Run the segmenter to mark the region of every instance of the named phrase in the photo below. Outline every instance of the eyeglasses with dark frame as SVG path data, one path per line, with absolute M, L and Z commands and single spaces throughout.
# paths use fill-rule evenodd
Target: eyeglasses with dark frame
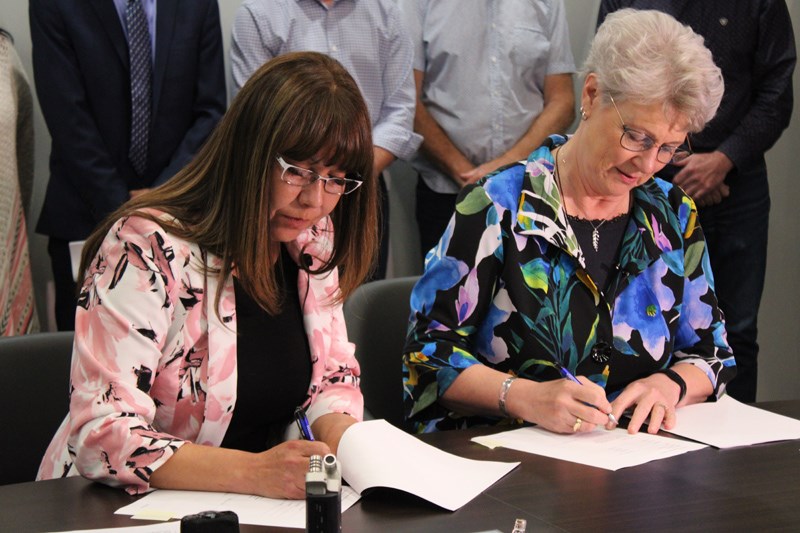
M 314 184 L 319 180 L 323 181 L 325 191 L 332 194 L 345 195 L 350 194 L 361 186 L 363 182 L 359 174 L 348 174 L 348 177 L 323 176 L 311 170 L 287 163 L 279 154 L 276 158 L 282 169 L 281 180 L 286 183 L 297 186 L 304 187 Z
M 686 140 L 689 150 L 686 150 L 676 146 L 672 146 L 664 144 L 658 145 L 650 136 L 645 133 L 626 126 L 613 98 L 609 94 L 609 97 L 620 120 L 623 131 L 619 141 L 621 146 L 627 150 L 634 152 L 645 152 L 657 146 L 656 159 L 660 162 L 665 164 L 682 162 L 692 154 L 691 147 L 688 134 Z

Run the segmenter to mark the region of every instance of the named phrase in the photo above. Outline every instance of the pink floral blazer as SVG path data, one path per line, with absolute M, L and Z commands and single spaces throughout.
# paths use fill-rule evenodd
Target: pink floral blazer
M 149 477 L 186 441 L 219 447 L 227 430 L 237 400 L 236 319 L 233 279 L 225 279 L 217 313 L 214 306 L 218 283 L 214 274 L 205 275 L 205 268 L 219 269 L 221 260 L 192 243 L 176 237 L 148 218 L 133 216 L 117 221 L 106 237 L 84 281 L 78 303 L 70 388 L 71 392 L 70 411 L 47 450 L 37 476 L 38 480 L 79 474 L 137 494 L 149 490 Z M 312 361 L 312 375 L 305 404 L 310 422 L 330 412 L 348 413 L 361 421 L 364 402 L 359 387 L 360 370 L 354 355 L 354 345 L 348 341 L 341 306 L 329 303 L 338 291 L 338 272 L 310 276 L 301 269 L 297 278 Z M 316 266 L 331 253 L 333 229 L 328 218 L 302 234 L 288 249 L 293 258 Z M 293 425 L 287 428 L 286 439 L 298 437 Z

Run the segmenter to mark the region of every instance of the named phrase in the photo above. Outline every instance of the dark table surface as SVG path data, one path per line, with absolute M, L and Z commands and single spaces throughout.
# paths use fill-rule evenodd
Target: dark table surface
M 800 531 L 800 441 L 785 441 L 724 450 L 708 448 L 629 468 L 611 471 L 501 448 L 492 450 L 471 442 L 469 438 L 498 431 L 485 428 L 426 435 L 423 440 L 447 451 L 473 459 L 522 462 L 519 467 L 456 512 L 447 512 L 428 502 L 401 492 L 381 489 L 370 492 L 342 516 L 343 531 L 444 531 L 449 533 L 494 530 L 510 532 L 516 517 L 528 520 L 528 531 L 594 531 Z M 112 513 L 133 500 L 127 493 L 76 477 L 65 479 L 0 486 L 0 532 L 53 531 L 142 525 L 148 523 Z M 758 403 L 758 407 L 800 419 L 800 400 Z M 282 531 L 281 529 L 242 525 L 242 531 Z M 413 475 L 413 462 L 409 461 L 409 475 Z

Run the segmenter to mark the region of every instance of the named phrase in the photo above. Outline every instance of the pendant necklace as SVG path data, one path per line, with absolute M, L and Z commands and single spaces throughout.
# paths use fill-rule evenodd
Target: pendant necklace
M 595 252 L 599 252 L 599 239 L 600 237 L 599 230 L 608 220 L 603 218 L 596 226 L 591 220 L 587 219 L 586 220 L 592 228 L 592 246 Z M 562 209 L 566 217 L 570 217 L 566 210 L 566 199 L 564 195 L 560 177 L 559 164 L 559 157 L 555 157 L 555 175 L 557 187 L 562 198 Z M 562 155 L 561 160 L 565 162 Z M 556 155 L 561 157 L 560 153 Z M 567 222 L 569 224 L 568 219 Z
M 599 249 L 599 227 L 603 225 L 607 221 L 604 220 L 596 226 L 595 226 L 590 219 L 589 222 L 593 229 L 592 238 L 592 245 L 596 253 Z

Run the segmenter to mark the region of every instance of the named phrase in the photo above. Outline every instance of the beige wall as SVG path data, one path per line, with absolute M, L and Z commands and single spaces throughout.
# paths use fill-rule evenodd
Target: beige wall
M 797 207 L 800 202 L 800 189 L 793 173 L 800 167 L 800 104 L 798 72 L 795 76 L 795 107 L 792 124 L 768 155 L 768 161 L 773 202 L 771 218 L 769 261 L 765 291 L 760 313 L 761 371 L 759 382 L 759 400 L 800 398 L 800 324 L 800 283 L 797 278 L 800 250 L 796 238 L 800 224 Z M 414 197 L 415 175 L 404 162 L 391 166 L 392 273 L 398 276 L 418 273 L 420 263 L 414 218 Z M 584 58 L 592 33 L 599 0 L 565 0 L 570 27 L 573 52 L 578 63 Z M 5 1 L 0 4 L 0 24 L 14 35 L 17 48 L 28 74 L 32 77 L 30 36 L 27 15 L 27 2 Z M 37 105 L 36 114 L 36 180 L 29 227 L 33 226 L 40 210 L 47 178 L 47 161 L 49 146 L 47 131 Z M 50 275 L 45 239 L 31 231 L 31 251 L 38 305 L 43 323 L 48 324 L 44 311 Z M 230 29 L 239 0 L 219 0 L 227 57 Z M 800 20 L 800 0 L 786 0 L 794 22 Z

